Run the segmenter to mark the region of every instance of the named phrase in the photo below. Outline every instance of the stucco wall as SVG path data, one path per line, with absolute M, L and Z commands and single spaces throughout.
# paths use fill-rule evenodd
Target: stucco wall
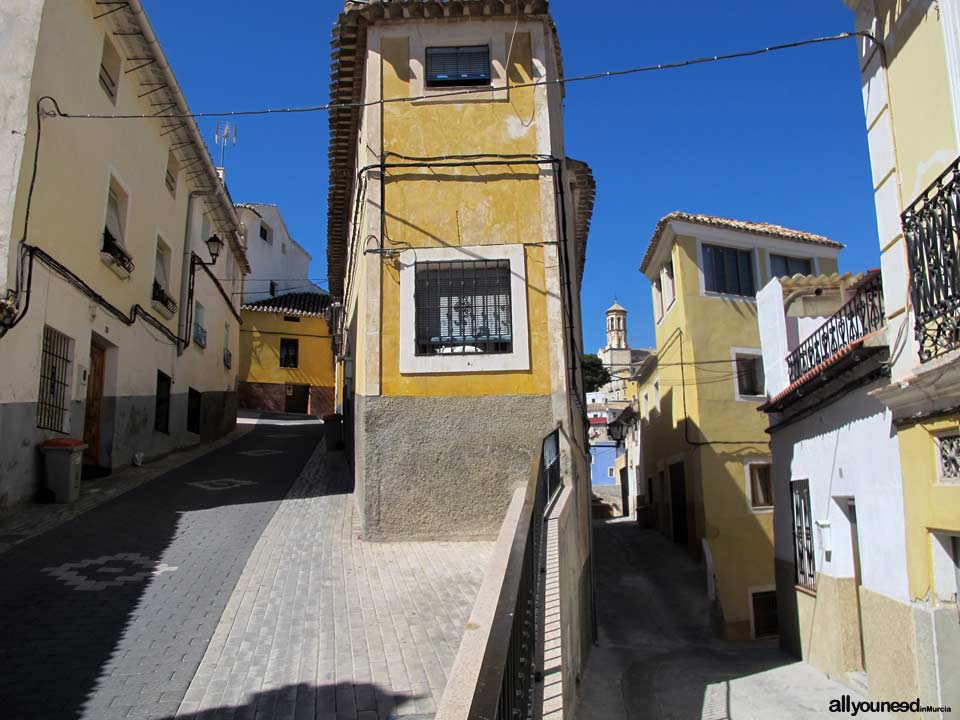
M 256 204 L 254 208 L 238 206 L 238 215 L 246 230 L 248 259 L 252 270 L 244 279 L 242 298 L 245 304 L 270 298 L 270 280 L 276 281 L 277 293 L 316 290 L 320 288 L 307 281 L 311 257 L 304 248 L 291 238 L 282 215 L 276 205 Z M 260 229 L 263 222 L 273 231 L 273 242 L 269 243 L 260 238 Z
M 364 535 L 373 539 L 393 539 L 417 537 L 456 538 L 496 535 L 515 483 L 528 475 L 533 457 L 539 453 L 542 439 L 553 427 L 549 396 L 520 396 L 436 398 L 356 396 L 356 416 L 358 442 L 356 476 Z

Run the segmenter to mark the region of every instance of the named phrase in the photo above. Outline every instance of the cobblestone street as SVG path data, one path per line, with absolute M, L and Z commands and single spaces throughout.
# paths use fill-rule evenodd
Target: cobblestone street
M 421 543 L 371 544 L 359 542 L 348 473 L 340 454 L 326 452 L 321 425 L 283 427 L 260 425 L 243 437 L 138 486 L 0 555 L 0 706 L 9 718 L 168 718 L 172 717 L 377 718 L 431 711 L 444 685 L 489 554 L 490 543 Z

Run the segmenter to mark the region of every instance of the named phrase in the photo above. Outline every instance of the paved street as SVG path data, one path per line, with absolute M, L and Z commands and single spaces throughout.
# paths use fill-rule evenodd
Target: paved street
M 618 519 L 594 522 L 594 551 L 597 564 L 599 643 L 594 647 L 581 687 L 576 717 L 594 720 L 631 720 L 642 718 L 681 720 L 716 720 L 760 718 L 810 718 L 828 716 L 829 701 L 848 693 L 854 700 L 864 698 L 779 650 L 774 641 L 755 643 L 729 643 L 714 638 L 702 567 L 692 562 L 683 550 L 652 530 L 640 530 L 634 521 Z
M 386 718 L 389 713 L 427 711 L 443 686 L 487 559 L 489 543 L 368 545 L 357 540 L 348 476 L 340 454 L 326 453 L 322 426 L 258 426 L 243 437 L 160 476 L 0 555 L 0 716 L 14 718 L 170 718 L 175 716 L 232 717 Z

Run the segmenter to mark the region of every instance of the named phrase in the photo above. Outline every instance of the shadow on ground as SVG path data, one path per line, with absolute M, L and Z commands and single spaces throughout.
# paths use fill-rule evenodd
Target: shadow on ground
M 11 718 L 73 718 L 166 717 L 175 714 L 248 557 L 272 515 L 325 433 L 323 426 L 278 427 L 263 424 L 231 444 L 211 452 L 103 504 L 50 531 L 21 543 L 0 558 L 0 715 Z M 345 486 L 331 490 L 346 493 L 353 489 Z

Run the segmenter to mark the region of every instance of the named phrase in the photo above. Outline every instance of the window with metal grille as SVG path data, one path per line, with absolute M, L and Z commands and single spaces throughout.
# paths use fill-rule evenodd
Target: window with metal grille
M 281 338 L 280 343 L 280 357 L 279 359 L 280 367 L 293 369 L 298 368 L 298 359 L 299 341 L 295 338 Z
M 703 269 L 705 291 L 712 292 L 753 297 L 755 293 L 755 287 L 752 263 L 752 251 L 704 244 L 703 249 Z
M 169 433 L 170 398 L 171 392 L 171 377 L 158 370 L 157 373 L 155 407 L 155 430 L 165 433 Z
M 793 535 L 795 554 L 795 577 L 797 585 L 815 591 L 816 587 L 816 572 L 813 527 L 809 488 L 809 481 L 805 479 L 791 481 L 791 491 L 793 518 Z
M 426 87 L 473 86 L 490 84 L 491 79 L 489 46 L 463 46 L 461 47 L 434 47 L 426 48 Z
M 478 260 L 474 261 L 420 262 L 415 266 L 416 355 L 491 353 L 509 353 L 513 351 L 510 260 Z
M 771 273 L 773 277 L 791 277 L 797 274 L 806 275 L 812 274 L 812 264 L 810 259 L 788 257 L 782 255 L 770 254 Z
M 764 395 L 765 378 L 762 361 L 760 357 L 745 355 L 736 355 L 737 388 L 739 395 L 755 397 Z
M 751 463 L 749 466 L 750 498 L 751 508 L 756 509 L 764 509 L 773 507 L 773 499 L 771 465 L 768 463 Z
M 66 432 L 66 413 L 69 401 L 69 383 L 71 368 L 71 338 L 48 326 L 44 326 L 41 359 L 39 393 L 37 409 L 37 427 L 58 432 Z
M 754 634 L 756 638 L 770 637 L 778 635 L 778 619 L 776 590 L 768 591 L 755 591 L 751 593 Z
M 955 433 L 938 436 L 936 443 L 938 447 L 940 459 L 940 478 L 942 482 L 956 483 L 960 483 L 960 434 Z

